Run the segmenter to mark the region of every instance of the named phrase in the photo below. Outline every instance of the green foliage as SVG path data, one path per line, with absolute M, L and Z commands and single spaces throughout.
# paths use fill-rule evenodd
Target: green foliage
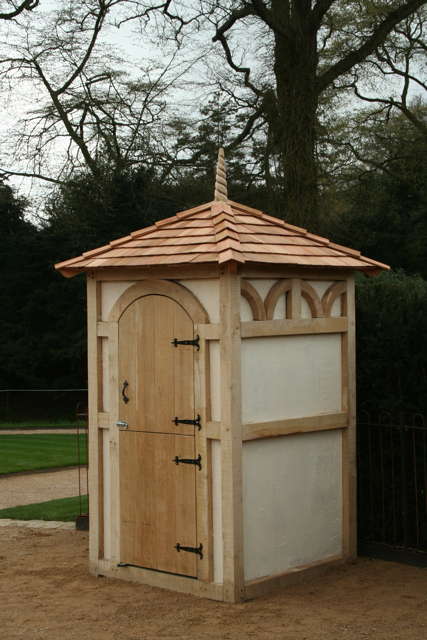
M 359 249 L 366 255 L 413 274 L 419 274 L 427 279 L 427 140 L 420 136 L 401 116 L 385 125 L 371 122 L 369 128 L 360 129 L 359 154 L 363 159 L 365 167 L 353 164 L 351 172 L 347 172 L 347 185 L 335 192 L 336 216 L 330 220 L 325 220 L 326 233 L 339 243 Z M 366 165 L 372 169 L 367 172 Z
M 359 277 L 357 283 L 357 378 L 359 406 L 388 410 L 410 410 L 427 412 L 427 335 L 426 328 L 427 306 L 427 282 L 418 276 L 409 276 L 401 272 L 389 272 L 374 278 Z
M 87 452 L 85 448 L 86 439 L 83 435 L 79 435 L 80 443 L 81 460 L 78 459 L 78 445 L 77 434 L 18 434 L 16 435 L 0 435 L 0 474 L 12 473 L 17 472 L 70 466 L 87 463 Z
M 75 521 L 78 515 L 83 514 L 88 512 L 88 496 L 75 497 L 59 499 L 27 505 L 8 508 L 0 510 L 0 519 L 31 520 L 60 521 Z

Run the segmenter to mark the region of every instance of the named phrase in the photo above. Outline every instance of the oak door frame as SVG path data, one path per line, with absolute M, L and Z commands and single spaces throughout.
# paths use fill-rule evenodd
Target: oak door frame
M 183 285 L 167 280 L 151 280 L 139 281 L 125 290 L 112 307 L 106 322 L 102 322 L 103 332 L 108 334 L 107 344 L 109 373 L 107 393 L 110 401 L 110 406 L 108 422 L 111 426 L 109 430 L 110 466 L 110 499 L 109 504 L 111 528 L 111 560 L 113 564 L 120 562 L 120 492 L 119 447 L 119 430 L 115 425 L 119 418 L 118 385 L 119 346 L 118 341 L 119 336 L 118 325 L 121 315 L 136 300 L 149 295 L 159 295 L 169 297 L 183 308 L 192 320 L 196 335 L 200 325 L 209 324 L 209 315 L 201 303 L 193 293 Z M 206 407 L 205 374 L 208 358 L 205 340 L 200 339 L 200 351 L 194 350 L 194 380 L 195 414 L 200 414 L 202 419 L 202 430 L 195 430 L 195 447 L 205 461 L 201 472 L 196 474 L 196 520 L 198 543 L 203 543 L 204 557 L 199 563 L 198 579 L 207 582 L 211 581 L 212 572 L 212 543 L 209 525 L 212 510 L 209 472 L 210 466 L 210 451 L 206 434 Z

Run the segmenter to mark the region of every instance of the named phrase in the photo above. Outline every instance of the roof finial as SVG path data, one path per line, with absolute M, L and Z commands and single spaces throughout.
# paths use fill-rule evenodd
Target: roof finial
M 227 187 L 226 170 L 224 155 L 224 149 L 219 147 L 218 153 L 218 157 L 216 171 L 215 187 L 214 198 L 215 201 L 228 201 Z

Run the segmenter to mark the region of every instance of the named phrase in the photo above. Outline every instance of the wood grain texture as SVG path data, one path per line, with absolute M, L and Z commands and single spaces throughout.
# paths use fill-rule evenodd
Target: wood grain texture
M 205 323 L 209 322 L 209 317 L 206 311 L 200 302 L 193 293 L 182 285 L 177 283 L 164 280 L 148 280 L 139 282 L 128 288 L 116 302 L 110 312 L 108 320 L 111 322 L 117 322 L 128 306 L 138 299 L 148 295 L 166 296 L 171 298 L 181 305 L 187 312 L 195 323 Z
M 197 576 L 197 558 L 195 554 L 177 551 L 175 547 L 177 543 L 193 547 L 197 546 L 195 476 L 198 471 L 194 465 L 173 463 L 175 456 L 187 459 L 195 457 L 194 437 L 124 431 L 120 434 L 120 461 L 121 477 L 120 481 L 121 527 L 121 562 L 183 575 Z
M 258 423 L 248 423 L 243 425 L 242 429 L 243 433 L 242 438 L 246 441 L 264 438 L 276 437 L 337 429 L 343 429 L 347 427 L 348 418 L 346 412 L 338 412 L 340 413 L 323 414 L 273 421 Z
M 243 537 L 242 524 L 243 520 L 242 505 L 242 440 L 241 417 L 241 373 L 240 350 L 240 300 L 241 284 L 239 275 L 233 265 L 225 265 L 220 277 L 220 308 L 222 323 L 222 330 L 220 342 L 221 364 L 221 436 L 222 500 L 223 542 L 224 600 L 230 602 L 240 601 L 243 596 Z
M 101 463 L 98 424 L 99 398 L 99 385 L 101 354 L 99 352 L 99 342 L 97 336 L 97 323 L 100 318 L 101 300 L 101 287 L 93 278 L 87 277 L 87 323 L 88 345 L 88 426 L 89 448 L 89 464 L 88 485 L 91 502 L 94 506 L 90 513 L 89 561 L 91 566 L 95 566 L 103 550 L 102 514 L 100 510 L 100 506 L 103 500 L 102 489 L 100 485 L 99 470 Z
M 297 584 L 319 578 L 334 569 L 345 563 L 345 559 L 340 556 L 334 556 L 324 560 L 294 568 L 282 574 L 247 582 L 245 586 L 244 599 L 249 600 L 259 597 L 294 584 Z
M 331 318 L 312 318 L 295 320 L 291 319 L 279 320 L 253 321 L 241 322 L 241 338 L 249 338 L 286 335 L 320 334 L 325 333 L 341 333 L 347 331 L 347 319 L 343 317 L 335 317 Z
M 126 308 L 119 321 L 119 388 L 120 420 L 127 421 L 131 430 L 188 435 L 194 435 L 194 426 L 174 423 L 173 418 L 194 419 L 194 362 L 195 348 L 189 344 L 176 347 L 171 343 L 174 338 L 181 340 L 192 340 L 194 336 L 194 326 L 192 320 L 180 305 L 167 296 L 149 295 L 136 300 Z M 124 402 L 123 392 L 129 402 Z
M 342 443 L 343 491 L 343 550 L 346 557 L 354 559 L 357 555 L 357 470 L 356 447 L 356 366 L 355 343 L 355 293 L 354 276 L 347 279 L 347 291 L 342 304 L 346 306 L 341 312 L 348 314 L 348 333 L 342 341 L 344 381 L 347 387 L 346 398 L 348 417 L 348 430 L 343 434 Z
M 158 222 L 146 229 L 113 241 L 108 245 L 86 252 L 82 256 L 57 264 L 56 268 L 68 277 L 83 270 L 136 266 L 183 264 L 212 261 L 220 264 L 234 261 L 247 262 L 263 262 L 330 267 L 347 267 L 373 272 L 388 267 L 364 257 L 354 250 L 331 243 L 328 239 L 308 233 L 305 229 L 295 227 L 259 211 L 225 200 L 207 204 Z
M 263 300 L 253 285 L 249 281 L 241 279 L 241 294 L 247 301 L 250 307 L 252 312 L 253 320 L 266 320 L 266 312 Z

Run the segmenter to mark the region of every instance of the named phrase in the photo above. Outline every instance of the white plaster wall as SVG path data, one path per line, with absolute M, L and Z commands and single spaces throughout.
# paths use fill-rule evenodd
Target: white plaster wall
M 223 583 L 223 545 L 222 522 L 222 503 L 221 494 L 222 490 L 221 473 L 221 445 L 220 441 L 212 440 L 211 449 L 212 485 L 212 515 L 213 537 L 213 578 L 215 583 Z
M 301 296 L 301 318 L 305 318 L 304 319 L 313 317 L 309 306 L 305 298 Z
M 193 280 L 182 280 L 178 282 L 189 289 L 199 300 L 209 315 L 209 319 L 211 323 L 218 323 L 220 319 L 219 292 L 219 279 L 195 279 Z
M 339 296 L 334 302 L 331 309 L 331 316 L 333 317 L 337 317 L 341 316 L 341 296 Z
M 253 314 L 250 306 L 247 300 L 241 294 L 240 299 L 240 315 L 241 321 L 251 321 L 255 318 L 253 318 Z
M 131 286 L 136 283 L 132 282 L 118 282 L 102 282 L 101 301 L 101 316 L 103 321 L 107 321 L 110 312 L 115 303 L 122 294 Z
M 110 476 L 111 471 L 110 467 L 111 463 L 110 458 L 110 443 L 108 431 L 105 430 L 103 436 L 103 508 L 104 530 L 104 556 L 107 560 L 111 558 L 111 474 Z
M 270 290 L 274 285 L 278 281 L 274 279 L 249 279 L 248 281 L 253 285 L 260 295 L 264 302 Z M 278 319 L 282 319 L 286 318 L 286 294 L 282 295 L 284 296 L 280 296 L 275 309 L 273 317 L 274 320 Z
M 243 448 L 243 513 L 244 535 L 244 569 L 246 581 L 275 574 L 342 553 L 341 431 L 327 431 L 245 442 Z
M 308 280 L 307 283 L 313 287 L 317 293 L 320 299 L 322 299 L 322 297 L 326 291 L 333 282 L 331 281 L 326 281 Z
M 221 381 L 220 364 L 220 343 L 219 340 L 209 341 L 210 381 L 211 411 L 211 421 L 221 421 L 221 389 L 220 385 Z
M 337 412 L 341 410 L 341 340 L 339 334 L 267 337 L 243 339 L 241 351 L 242 377 L 242 423 L 261 422 L 313 415 L 328 412 Z

